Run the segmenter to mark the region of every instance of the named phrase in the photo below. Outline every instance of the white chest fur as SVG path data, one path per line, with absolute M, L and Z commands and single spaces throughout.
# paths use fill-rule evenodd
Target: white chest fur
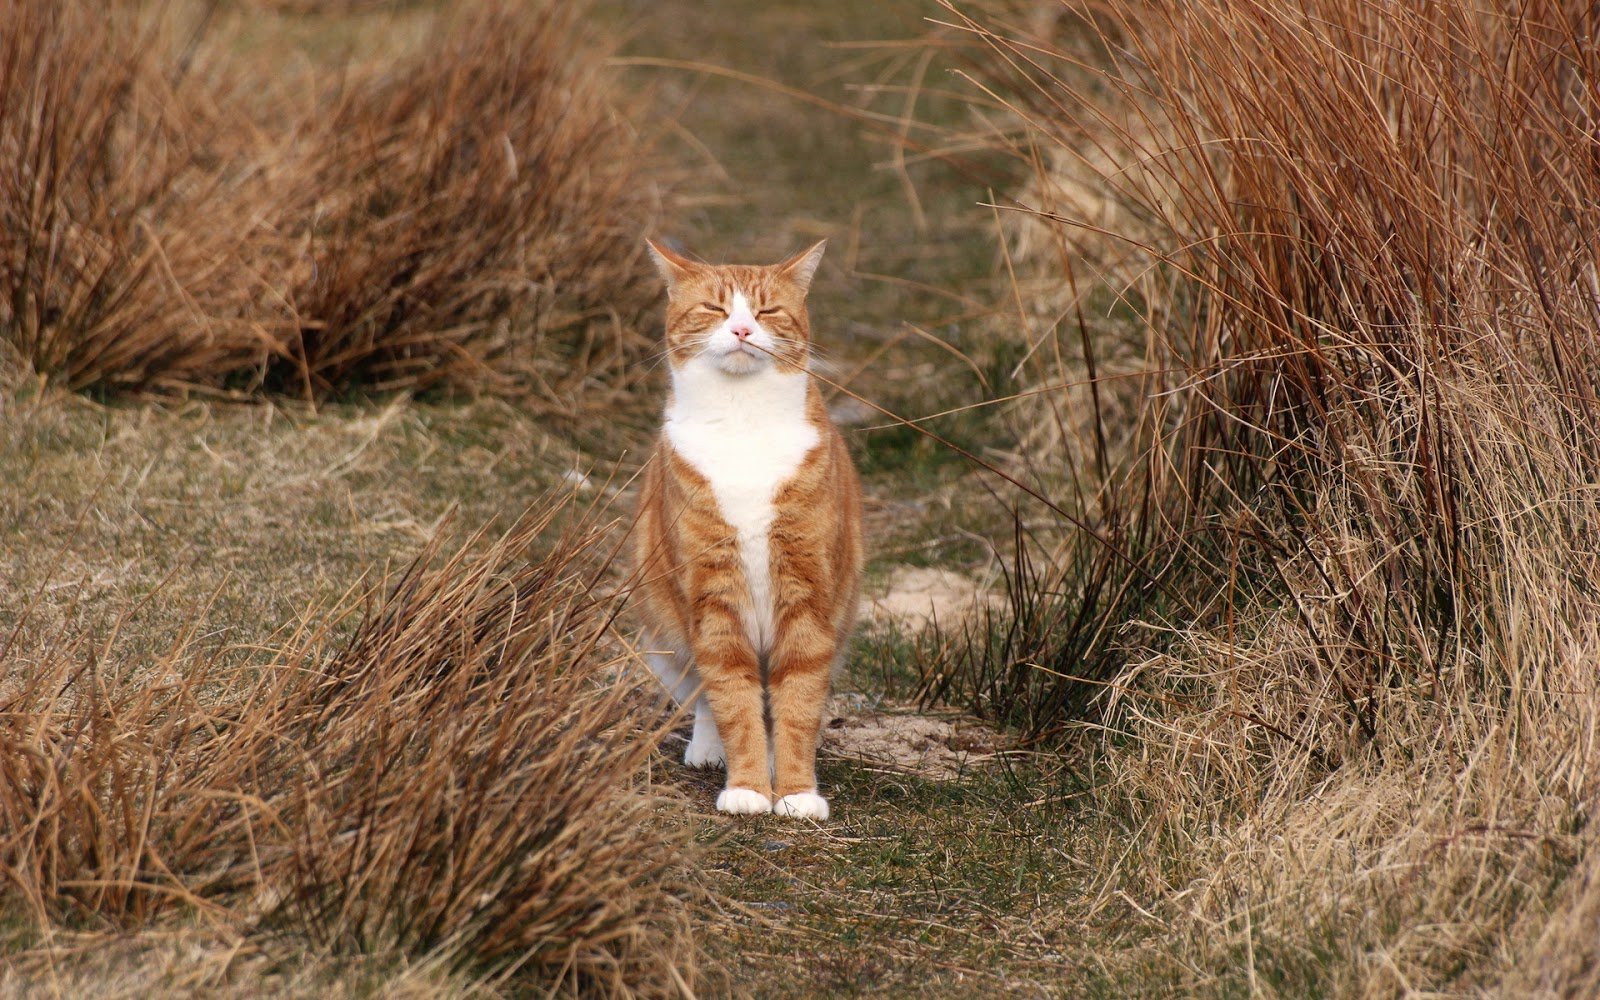
M 775 514 L 774 501 L 778 490 L 795 474 L 807 453 L 819 443 L 821 436 L 805 415 L 809 376 L 804 373 L 784 374 L 770 366 L 747 375 L 730 375 L 698 359 L 673 371 L 673 397 L 666 414 L 665 431 L 674 451 L 707 479 L 724 520 L 735 530 L 753 606 L 745 624 L 751 640 L 761 654 L 769 653 L 773 636 L 773 592 L 770 574 L 770 534 Z

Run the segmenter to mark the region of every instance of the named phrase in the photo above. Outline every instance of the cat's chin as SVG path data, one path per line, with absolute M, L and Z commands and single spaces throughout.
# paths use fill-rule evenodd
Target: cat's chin
M 765 368 L 771 361 L 765 355 L 743 350 L 731 351 L 709 360 L 716 369 L 727 375 L 742 376 L 753 374 Z

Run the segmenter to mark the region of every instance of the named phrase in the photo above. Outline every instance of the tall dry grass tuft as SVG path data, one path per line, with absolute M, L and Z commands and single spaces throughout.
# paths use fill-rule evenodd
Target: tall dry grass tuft
M 233 167 L 219 153 L 218 121 L 192 93 L 202 85 L 177 64 L 165 64 L 151 54 L 167 45 L 171 24 L 129 8 L 65 0 L 6 0 L 0 7 L 0 358 L 71 388 L 161 392 L 216 380 L 218 373 L 257 366 L 269 346 L 247 315 L 254 284 L 240 271 L 244 244 L 252 231 L 250 215 L 238 201 Z
M 214 727 L 230 722 L 228 708 L 208 706 L 202 694 L 212 679 L 218 660 L 193 648 L 194 635 L 182 635 L 161 659 L 146 670 L 110 665 L 105 643 L 85 636 L 64 636 L 36 662 L 28 662 L 14 647 L 20 628 L 0 648 L 5 674 L 0 700 L 0 894 L 18 904 L 40 928 L 100 929 L 138 926 L 182 907 L 215 914 L 214 891 L 222 885 L 240 885 L 239 865 L 248 863 L 236 803 L 239 786 L 226 778 L 220 788 L 211 782 L 218 737 Z
M 1056 171 L 1093 170 L 1092 187 L 1118 203 L 1118 229 L 1104 233 L 1051 211 L 1042 218 L 1062 241 L 1041 258 L 1092 262 L 1139 321 L 1119 326 L 1146 340 L 1135 353 L 1074 328 L 1093 292 L 1081 275 L 1064 275 L 1052 351 L 1036 350 L 1058 378 L 1119 397 L 1121 416 L 1108 417 L 1102 400 L 1055 420 L 1057 452 L 1103 534 L 1153 519 L 1159 534 L 1119 552 L 1150 591 L 1184 607 L 1185 595 L 1164 573 L 1197 571 L 1209 582 L 1239 576 L 1283 590 L 1296 560 L 1314 559 L 1355 659 L 1320 666 L 1341 681 L 1351 725 L 1373 737 L 1376 688 L 1404 661 L 1433 679 L 1449 646 L 1492 623 L 1479 616 L 1482 560 L 1495 556 L 1506 530 L 1476 516 L 1531 479 L 1538 492 L 1592 478 L 1597 365 L 1597 176 L 1590 141 L 1595 53 L 1581 42 L 1592 10 L 1551 4 L 1515 17 L 1434 4 L 1418 11 L 1333 0 L 1290 7 L 1196 6 L 1179 13 L 1111 3 L 1084 10 L 1078 30 L 1092 32 L 1108 69 L 1048 63 L 1048 54 L 968 23 L 996 48 L 992 86 L 1057 150 Z M 1371 533 L 1385 569 L 1340 560 L 1353 529 Z M 1555 538 L 1588 538 L 1587 510 L 1554 504 Z M 1104 351 L 1119 352 L 1128 366 L 1085 379 Z M 1046 173 L 1034 194 L 1044 202 L 1063 186 Z M 1209 597 L 1192 604 L 1190 617 L 1222 605 Z
M 390 588 L 373 587 L 289 636 L 267 665 L 249 668 L 185 635 L 153 664 L 110 670 L 112 643 L 66 642 L 31 664 L 9 658 L 0 706 L 0 883 L 46 933 L 144 925 L 164 916 L 197 912 L 219 929 L 269 945 L 286 937 L 319 953 L 416 957 L 462 973 L 563 991 L 624 995 L 675 992 L 694 978 L 682 877 L 685 843 L 645 780 L 662 725 L 649 682 L 611 630 L 620 598 L 600 588 L 602 526 L 584 516 L 557 529 L 566 504 L 558 500 L 495 539 L 479 534 L 443 559 L 436 544 Z M 338 641 L 335 633 L 359 614 L 352 637 Z
M 561 411 L 616 402 L 651 345 L 641 327 L 658 291 L 638 248 L 659 210 L 659 186 L 646 172 L 647 143 L 617 107 L 604 65 L 606 52 L 577 4 L 481 1 L 403 17 L 432 25 L 426 46 L 397 29 L 369 58 L 321 73 L 284 70 L 306 54 L 261 52 L 265 12 L 212 7 L 5 0 L 0 15 L 0 360 L 72 388 L 101 391 L 270 390 L 311 397 L 437 388 L 516 393 Z
M 604 526 L 586 524 L 536 560 L 522 562 L 531 542 L 547 532 L 559 511 L 553 508 L 475 556 L 462 551 L 432 571 L 413 566 L 328 666 L 297 708 L 309 714 L 293 753 L 310 779 L 272 802 L 283 848 L 284 898 L 278 913 L 322 945 L 361 952 L 384 948 L 455 955 L 460 962 L 532 969 L 549 982 L 609 993 L 648 992 L 639 984 L 653 980 L 670 993 L 673 981 L 665 966 L 688 957 L 670 946 L 686 929 L 666 889 L 682 858 L 682 840 L 663 833 L 657 802 L 641 783 L 661 733 L 647 676 L 636 670 L 612 631 L 619 602 L 602 591 L 590 550 L 601 545 Z
M 1600 22 L 1593 5 L 1551 0 L 1504 6 L 1335 0 L 1157 5 L 1114 0 L 1070 7 L 1047 36 L 1004 25 L 1001 14 L 952 15 L 988 49 L 979 83 L 1013 107 L 1028 137 L 1011 148 L 1042 168 L 1028 198 L 1034 309 L 1023 311 L 1037 380 L 1073 386 L 1043 395 L 1033 469 L 1094 532 L 1038 537 L 1039 585 L 1022 590 L 1046 615 L 1025 658 L 995 656 L 996 639 L 978 638 L 959 692 L 1047 727 L 1092 689 L 1119 738 L 1104 749 L 1113 777 L 1096 795 L 1136 841 L 1106 853 L 1097 908 L 1123 911 L 1133 945 L 1112 971 L 1206 993 L 1385 995 L 1408 990 L 1592 993 L 1600 955 L 1562 927 L 1595 907 L 1592 810 L 1600 780 L 1597 590 L 1600 578 L 1600 164 L 1600 52 L 1590 42 Z M 1042 666 L 1045 680 L 1014 685 L 998 704 L 986 681 Z
M 656 187 L 641 176 L 642 139 L 614 108 L 603 72 L 604 51 L 586 28 L 583 4 L 470 4 L 432 44 L 345 84 L 304 140 L 313 148 L 293 179 L 286 227 L 302 247 L 306 266 L 298 270 L 287 297 L 299 320 L 298 339 L 276 373 L 280 384 L 318 394 L 361 388 L 479 387 L 509 378 L 520 380 L 548 403 L 569 408 L 579 394 L 608 378 L 616 382 L 649 346 L 639 321 L 656 296 L 638 247 L 658 207 Z

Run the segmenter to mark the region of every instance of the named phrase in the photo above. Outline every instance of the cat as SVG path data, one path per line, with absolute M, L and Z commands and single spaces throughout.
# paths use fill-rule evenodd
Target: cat
M 648 240 L 649 253 L 667 286 L 666 350 L 672 382 L 662 430 L 642 475 L 634 540 L 647 657 L 671 695 L 693 709 L 693 733 L 684 758 L 689 766 L 726 766 L 726 783 L 715 804 L 721 812 L 827 820 L 830 810 L 816 783 L 815 760 L 832 675 L 845 655 L 857 610 L 863 554 L 860 478 L 808 369 L 811 353 L 806 297 L 826 241 L 770 267 L 696 263 Z

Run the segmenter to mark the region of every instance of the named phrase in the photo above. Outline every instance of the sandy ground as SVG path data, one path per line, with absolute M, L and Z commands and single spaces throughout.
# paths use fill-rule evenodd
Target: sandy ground
M 898 624 L 909 631 L 932 624 L 951 625 L 993 599 L 993 595 L 979 582 L 957 571 L 941 568 L 903 566 L 892 571 L 882 592 L 874 596 L 869 595 L 863 603 L 863 617 L 869 621 Z
M 822 754 L 853 762 L 866 769 L 888 769 L 938 781 L 955 781 L 971 770 L 992 762 L 1007 748 L 1007 741 L 996 729 L 968 716 L 957 714 L 924 715 L 908 709 L 854 707 L 848 698 L 837 698 L 823 731 Z

